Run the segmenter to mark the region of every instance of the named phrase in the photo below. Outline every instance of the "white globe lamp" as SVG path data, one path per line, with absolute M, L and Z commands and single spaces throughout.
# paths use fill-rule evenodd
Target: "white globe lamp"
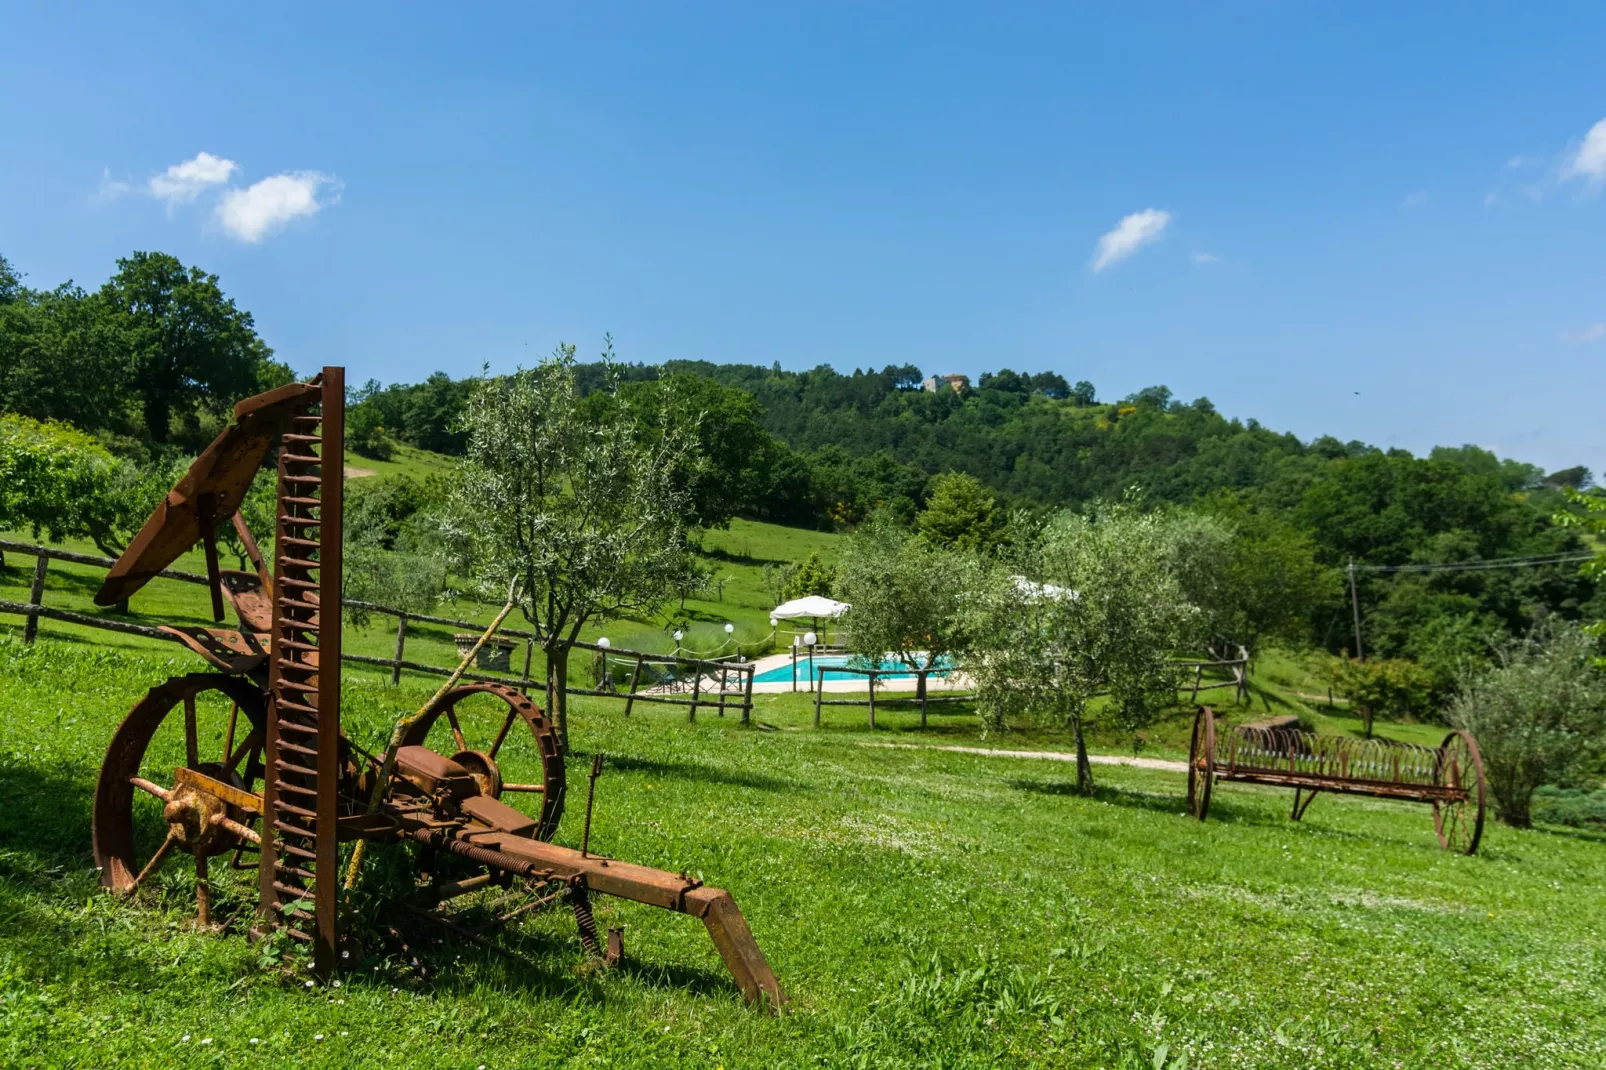
M 804 645 L 812 646 L 816 644 L 818 638 L 815 632 L 810 631 L 804 635 L 803 639 Z
M 604 650 L 611 648 L 611 641 L 606 637 L 600 637 L 597 642 L 597 646 Z

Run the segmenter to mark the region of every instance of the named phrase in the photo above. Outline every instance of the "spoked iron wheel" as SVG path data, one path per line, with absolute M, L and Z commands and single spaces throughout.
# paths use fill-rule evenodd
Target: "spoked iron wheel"
M 1471 855 L 1477 850 L 1483 826 L 1485 810 L 1485 781 L 1481 757 L 1475 740 L 1465 731 L 1455 731 L 1447 736 L 1440 748 L 1439 782 L 1454 793 L 1449 799 L 1433 801 L 1433 814 L 1435 830 L 1442 847 Z
M 1202 707 L 1197 711 L 1192 736 L 1188 769 L 1188 812 L 1203 822 L 1207 818 L 1214 775 L 1215 740 L 1214 713 L 1210 707 Z
M 182 770 L 189 770 L 253 795 L 260 795 L 265 717 L 260 685 L 248 677 L 200 673 L 174 678 L 152 689 L 131 711 L 118 728 L 104 758 L 94 800 L 92 845 L 104 887 L 130 895 L 164 866 L 188 855 L 194 867 L 198 921 L 203 926 L 211 925 L 211 859 L 233 851 L 232 866 L 239 867 L 242 848 L 256 842 L 255 815 L 182 781 Z
M 564 767 L 555 730 L 540 708 L 514 688 L 494 683 L 476 683 L 453 688 L 427 715 L 412 726 L 401 741 L 403 746 L 424 745 L 465 767 L 475 777 L 483 793 L 497 799 L 505 793 L 526 793 L 540 796 L 537 838 L 550 841 L 563 812 L 565 788 Z M 533 738 L 534 748 L 512 741 L 517 721 L 523 721 Z M 514 778 L 503 778 L 503 763 L 516 772 Z

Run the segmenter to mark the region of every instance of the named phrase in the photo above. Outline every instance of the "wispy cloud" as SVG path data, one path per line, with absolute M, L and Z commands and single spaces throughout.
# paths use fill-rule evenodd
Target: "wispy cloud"
M 1524 166 L 1527 162 L 1526 157 L 1520 154 L 1511 156 L 1506 162 L 1507 169 L 1518 169 Z
M 1097 272 L 1131 255 L 1143 246 L 1158 240 L 1171 220 L 1170 212 L 1149 208 L 1126 216 L 1111 230 L 1099 239 L 1091 270 Z
M 1220 257 L 1214 254 L 1203 251 L 1197 251 L 1192 254 L 1192 261 L 1196 264 L 1203 265 L 1219 262 Z
M 271 176 L 242 189 L 230 189 L 223 196 L 216 209 L 216 217 L 226 233 L 240 241 L 252 244 L 281 229 L 295 219 L 312 216 L 338 196 L 340 185 L 334 177 L 313 171 L 294 171 Z M 320 193 L 328 194 L 321 201 Z
M 1484 206 L 1487 207 L 1493 205 L 1498 199 L 1498 195 L 1493 192 L 1488 192 L 1483 201 Z
M 1601 341 L 1606 338 L 1606 322 L 1597 322 L 1578 331 L 1562 332 L 1560 337 L 1563 342 L 1571 344 L 1589 344 Z
M 162 173 L 151 177 L 147 185 L 148 195 L 167 203 L 170 210 L 177 204 L 192 201 L 208 188 L 227 183 L 238 167 L 236 162 L 202 151 L 193 158 L 171 166 Z
M 1429 194 L 1427 190 L 1419 190 L 1408 195 L 1401 201 L 1401 207 L 1405 209 L 1413 209 L 1421 206 L 1427 203 L 1429 199 Z
M 109 202 L 114 201 L 130 192 L 132 188 L 130 183 L 113 179 L 108 166 L 103 171 L 102 179 L 93 200 L 100 202 Z
M 1606 119 L 1601 119 L 1587 132 L 1582 141 L 1563 163 L 1561 174 L 1562 179 L 1583 179 L 1592 189 L 1606 182 Z

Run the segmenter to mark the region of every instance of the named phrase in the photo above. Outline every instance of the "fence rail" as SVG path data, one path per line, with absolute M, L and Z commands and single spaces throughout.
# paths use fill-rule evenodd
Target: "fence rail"
M 682 706 L 688 709 L 688 720 L 694 722 L 699 708 L 714 709 L 722 718 L 729 709 L 740 709 L 743 725 L 751 722 L 754 665 L 726 658 L 693 658 L 620 649 L 578 640 L 567 645 L 602 654 L 604 670 L 608 658 L 634 660 L 636 667 L 627 693 L 613 688 L 606 670 L 600 676 L 611 686 L 587 689 L 565 687 L 565 694 L 624 700 L 626 717 L 636 702 Z M 0 599 L 0 613 L 24 616 L 23 642 L 34 642 L 40 618 L 170 642 L 183 642 L 175 633 L 156 627 L 43 605 L 45 579 L 51 559 L 109 569 L 114 559 L 10 540 L 0 540 L 0 552 L 35 556 L 36 561 L 28 603 Z M 403 670 L 438 676 L 450 676 L 456 669 L 409 660 L 405 656 L 408 622 L 412 621 L 481 632 L 484 624 L 407 611 L 361 600 L 342 599 L 342 606 L 397 617 L 396 653 L 390 658 L 341 652 L 342 661 L 391 669 L 391 682 L 398 685 Z M 522 672 L 497 675 L 464 671 L 461 677 L 472 681 L 511 684 L 525 691 L 546 688 L 546 683 L 531 676 L 533 653 L 541 638 L 539 633 L 527 629 L 501 628 L 498 635 L 521 639 L 525 644 Z M 676 683 L 685 685 L 665 692 L 639 687 L 641 666 L 662 663 L 677 666 Z M 158 572 L 159 578 L 210 586 L 207 576 L 176 570 Z M 714 686 L 705 689 L 705 679 Z
M 819 728 L 822 718 L 822 706 L 868 706 L 868 726 L 875 729 L 877 704 L 876 691 L 879 676 L 906 678 L 912 671 L 916 677 L 916 694 L 910 697 L 883 697 L 880 701 L 881 706 L 919 704 L 921 718 L 920 727 L 927 728 L 928 708 L 930 703 L 968 701 L 972 695 L 950 695 L 930 697 L 927 685 L 929 676 L 935 674 L 944 675 L 963 672 L 953 667 L 918 669 L 896 668 L 890 669 L 844 666 L 819 666 L 814 669 L 815 677 L 813 688 L 815 695 L 814 725 Z M 829 673 L 867 676 L 869 682 L 867 699 L 824 699 L 824 676 Z

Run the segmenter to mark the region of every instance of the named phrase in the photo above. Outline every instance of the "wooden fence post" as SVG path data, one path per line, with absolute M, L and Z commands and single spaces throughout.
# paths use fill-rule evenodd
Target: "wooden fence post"
M 752 706 L 752 699 L 754 680 L 756 673 L 756 667 L 749 667 L 745 673 L 744 696 L 742 711 L 742 725 L 749 725 Z
M 527 698 L 529 686 L 532 682 L 530 675 L 533 653 L 534 637 L 526 638 L 526 651 L 524 659 L 521 683 L 521 691 Z
M 632 674 L 624 711 L 624 717 L 630 716 L 643 664 L 643 656 L 638 653 Z
M 821 724 L 821 700 L 823 696 L 823 688 L 815 688 L 815 696 L 814 727 L 818 728 Z
M 688 723 L 694 723 L 700 695 L 701 675 L 700 670 L 694 661 L 693 666 L 693 684 L 692 697 L 688 713 Z
M 1196 673 L 1190 698 L 1190 704 L 1196 704 L 1198 694 L 1202 680 L 1203 663 L 1196 665 Z
M 920 694 L 920 711 L 921 719 L 920 724 L 922 729 L 927 728 L 928 686 L 928 669 L 922 669 L 917 679 L 917 684 Z
M 41 551 L 36 557 L 36 565 L 30 591 L 29 602 L 30 606 L 37 606 L 42 604 L 44 585 L 49 558 Z M 23 642 L 31 644 L 35 640 L 38 622 L 38 613 L 30 612 L 26 617 L 23 635 Z
M 393 686 L 399 685 L 401 675 L 407 626 L 407 618 L 405 614 L 398 614 L 398 621 L 394 659 L 391 677 L 391 682 Z

